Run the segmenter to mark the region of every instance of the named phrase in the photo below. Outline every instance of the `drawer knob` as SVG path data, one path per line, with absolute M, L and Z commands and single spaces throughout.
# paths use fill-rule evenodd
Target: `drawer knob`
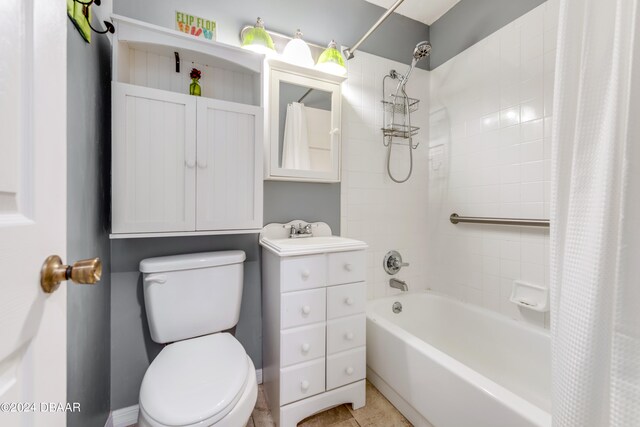
M 302 343 L 301 349 L 302 353 L 308 353 L 310 349 L 310 344 L 306 343 L 304 343 L 303 345 Z
M 301 277 L 306 280 L 307 279 L 310 277 L 310 271 L 306 269 L 301 272 Z
M 354 339 L 354 334 L 351 332 L 346 332 L 344 336 L 346 340 L 350 341 Z
M 353 305 L 354 301 L 352 297 L 346 297 L 344 301 L 346 305 L 350 305 L 349 306 Z
M 303 380 L 301 383 L 301 389 L 302 391 L 306 391 L 308 390 L 310 385 L 308 381 L 307 380 Z
M 344 269 L 347 271 L 351 272 L 353 269 L 353 268 L 352 264 L 348 263 L 344 265 Z
M 310 314 L 311 310 L 311 307 L 307 305 L 306 305 L 302 307 L 302 310 L 301 310 L 304 315 L 306 315 Z
M 354 373 L 354 368 L 350 366 L 345 369 L 345 373 L 350 376 L 351 375 Z

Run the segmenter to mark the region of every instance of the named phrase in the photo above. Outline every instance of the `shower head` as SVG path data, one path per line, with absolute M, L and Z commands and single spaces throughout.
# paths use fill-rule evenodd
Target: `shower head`
M 429 56 L 430 55 L 431 47 L 430 43 L 427 41 L 422 41 L 417 44 L 414 50 L 413 55 L 414 61 L 419 61 Z

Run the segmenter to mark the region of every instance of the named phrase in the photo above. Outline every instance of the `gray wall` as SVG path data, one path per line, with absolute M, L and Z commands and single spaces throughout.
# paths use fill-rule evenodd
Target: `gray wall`
M 69 20 L 67 40 L 68 55 L 67 74 L 67 128 L 68 132 L 67 159 L 67 215 L 67 262 L 98 256 L 103 262 L 103 274 L 101 282 L 95 286 L 68 285 L 67 343 L 68 401 L 81 403 L 81 412 L 67 414 L 67 425 L 71 427 L 103 427 L 108 416 L 110 405 L 109 397 L 110 389 L 110 246 L 108 236 L 109 222 L 110 124 L 110 63 L 111 47 L 106 37 L 94 34 L 92 44 L 87 44 Z
M 193 0 L 186 2 L 182 0 L 114 0 L 114 12 L 123 15 L 174 29 L 174 15 L 176 10 L 216 20 L 218 25 L 218 40 L 230 44 L 239 44 L 239 30 L 246 25 L 253 25 L 258 15 L 264 19 L 266 28 L 287 35 L 293 35 L 297 28 L 301 29 L 306 41 L 325 46 L 332 38 L 340 45 L 350 46 L 357 42 L 378 18 L 384 13 L 385 9 L 361 0 L 235 0 L 231 1 Z M 360 50 L 405 63 L 410 63 L 413 49 L 417 42 L 429 39 L 429 27 L 422 23 L 394 13 L 360 48 Z M 420 67 L 427 67 L 426 63 L 420 63 Z
M 466 49 L 544 2 L 546 0 L 462 0 L 430 26 L 430 35 L 432 46 L 430 69 L 436 68 Z
M 147 367 L 162 347 L 151 341 L 146 320 L 138 264 L 143 258 L 173 254 L 230 249 L 242 249 L 247 253 L 243 299 L 240 318 L 235 334 L 259 369 L 262 365 L 261 291 L 259 250 L 256 235 L 113 240 L 111 247 L 113 262 L 111 305 L 111 409 L 117 409 L 137 404 L 140 384 Z M 334 37 L 338 43 L 349 44 L 355 42 L 382 13 L 383 9 L 360 0 L 327 0 L 322 2 L 307 0 L 288 1 L 282 0 L 252 0 L 230 1 L 191 0 L 188 4 L 179 0 L 114 0 L 114 13 L 173 28 L 175 11 L 179 10 L 218 20 L 218 40 L 237 45 L 240 27 L 254 22 L 257 16 L 264 17 L 268 28 L 285 33 L 291 33 L 300 26 L 308 41 L 324 44 Z M 289 221 L 295 219 L 327 222 L 337 235 L 340 231 L 340 184 L 327 184 L 265 181 L 264 194 L 264 223 Z M 404 62 L 409 62 L 415 43 L 428 38 L 429 26 L 395 15 L 361 48 L 365 51 Z M 403 50 L 396 46 L 407 46 Z

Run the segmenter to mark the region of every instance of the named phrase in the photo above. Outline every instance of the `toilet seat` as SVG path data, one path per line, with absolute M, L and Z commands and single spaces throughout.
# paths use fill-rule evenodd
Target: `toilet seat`
M 218 333 L 169 344 L 165 347 L 151 364 L 144 377 L 140 392 L 140 409 L 145 415 L 153 420 L 154 424 L 168 426 L 211 425 L 219 421 L 232 411 L 247 388 L 251 374 L 255 375 L 251 362 L 242 346 L 234 337 L 227 333 Z

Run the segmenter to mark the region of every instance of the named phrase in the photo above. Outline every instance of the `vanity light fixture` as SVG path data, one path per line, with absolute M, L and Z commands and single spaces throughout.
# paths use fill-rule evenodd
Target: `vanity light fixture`
M 316 65 L 316 68 L 322 71 L 337 75 L 345 75 L 347 71 L 345 65 L 343 57 L 341 53 L 337 48 L 336 41 L 332 40 L 324 51 L 320 56 Z
M 306 42 L 302 39 L 303 33 L 298 29 L 295 34 L 293 39 L 288 42 L 284 49 L 282 57 L 287 61 L 295 64 L 307 67 L 314 67 L 314 61 L 310 49 Z
M 265 29 L 263 19 L 258 16 L 256 24 L 243 35 L 242 44 L 242 48 L 253 51 L 257 53 L 268 55 L 272 55 L 276 52 L 274 44 L 272 39 Z

